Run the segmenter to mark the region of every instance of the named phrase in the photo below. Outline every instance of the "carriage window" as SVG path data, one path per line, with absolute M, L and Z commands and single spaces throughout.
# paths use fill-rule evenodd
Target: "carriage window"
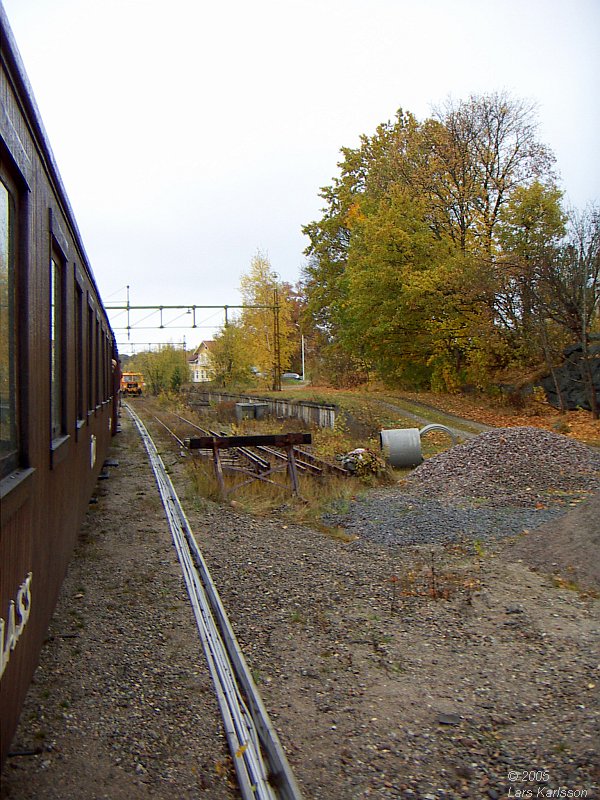
M 3 477 L 18 466 L 17 389 L 16 350 L 15 258 L 14 248 L 15 236 L 15 204 L 11 193 L 2 179 L 0 185 L 0 477 Z
M 98 368 L 98 377 L 100 381 L 100 402 L 103 403 L 106 399 L 106 372 L 105 368 L 106 360 L 106 350 L 104 346 L 104 331 L 100 327 L 100 364 Z
M 57 253 L 53 252 L 50 263 L 50 335 L 51 357 L 51 428 L 52 440 L 64 434 L 64 404 L 63 400 L 64 392 L 63 380 L 64 344 L 63 322 L 64 312 L 63 294 L 64 278 L 64 267 Z
M 78 423 L 85 418 L 84 396 L 83 347 L 83 290 L 75 279 L 75 351 L 76 373 L 75 379 L 76 399 L 76 411 Z
M 101 399 L 101 353 L 100 330 L 99 320 L 96 317 L 95 324 L 95 357 L 94 361 L 95 367 L 95 402 L 96 408 L 100 405 Z
M 88 306 L 87 344 L 86 355 L 88 385 L 87 389 L 88 405 L 88 414 L 94 409 L 95 399 L 95 377 L 94 360 L 95 356 L 94 337 L 94 312 L 92 307 Z
M 110 394 L 110 378 L 108 354 L 107 339 L 106 333 L 103 329 L 102 337 L 103 347 L 103 384 L 104 386 L 103 401 L 108 401 Z

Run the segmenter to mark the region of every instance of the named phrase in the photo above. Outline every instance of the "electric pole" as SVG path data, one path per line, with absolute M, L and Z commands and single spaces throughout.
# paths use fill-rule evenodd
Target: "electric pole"
M 279 314 L 278 291 L 277 285 L 276 284 L 273 292 L 274 298 L 273 310 L 274 312 L 274 364 L 273 387 L 273 391 L 281 391 L 281 357 L 280 342 L 279 319 Z

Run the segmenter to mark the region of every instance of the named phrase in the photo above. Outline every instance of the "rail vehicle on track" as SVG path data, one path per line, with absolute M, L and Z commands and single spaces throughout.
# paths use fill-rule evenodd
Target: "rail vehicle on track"
M 119 372 L 116 344 L 37 106 L 5 12 L 0 3 L 0 521 L 0 716 L 1 764 L 5 760 L 86 509 L 117 427 Z
M 123 395 L 130 396 L 141 396 L 145 387 L 144 379 L 142 373 L 122 372 L 120 388 Z

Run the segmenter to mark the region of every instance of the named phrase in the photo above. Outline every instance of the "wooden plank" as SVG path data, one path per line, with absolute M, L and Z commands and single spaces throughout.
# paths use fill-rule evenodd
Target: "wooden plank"
M 291 446 L 312 443 L 312 433 L 289 433 L 287 434 L 261 435 L 231 436 L 219 436 L 189 437 L 184 440 L 184 445 L 190 449 L 211 449 L 215 448 L 222 449 L 237 447 L 270 446 L 287 448 Z
M 299 487 L 298 474 L 295 461 L 294 454 L 294 449 L 292 445 L 287 448 L 288 470 L 288 474 L 289 474 L 292 486 L 292 493 L 296 496 L 299 492 Z
M 226 499 L 226 494 L 227 494 L 224 480 L 222 466 L 220 460 L 218 447 L 214 444 L 213 440 L 213 461 L 217 480 L 220 490 L 222 499 Z

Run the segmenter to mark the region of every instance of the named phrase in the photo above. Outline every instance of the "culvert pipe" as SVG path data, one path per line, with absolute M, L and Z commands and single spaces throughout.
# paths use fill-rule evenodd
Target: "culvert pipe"
M 421 436 L 434 430 L 446 432 L 450 437 L 454 445 L 457 441 L 455 434 L 446 426 L 439 424 L 430 424 L 420 429 L 415 428 L 401 429 L 389 429 L 380 431 L 380 444 L 384 457 L 392 467 L 412 467 L 420 465 L 423 461 L 421 442 Z
M 450 436 L 453 445 L 457 443 L 457 438 L 455 434 L 451 429 L 444 425 L 435 423 L 433 424 L 429 424 L 424 427 L 419 431 L 420 437 L 427 433 L 434 430 L 439 431 L 446 433 Z
M 421 443 L 419 429 L 415 428 L 410 428 L 406 429 L 389 429 L 380 431 L 380 445 L 385 459 L 394 467 L 407 467 L 416 466 L 422 463 L 423 459 L 421 448 Z

